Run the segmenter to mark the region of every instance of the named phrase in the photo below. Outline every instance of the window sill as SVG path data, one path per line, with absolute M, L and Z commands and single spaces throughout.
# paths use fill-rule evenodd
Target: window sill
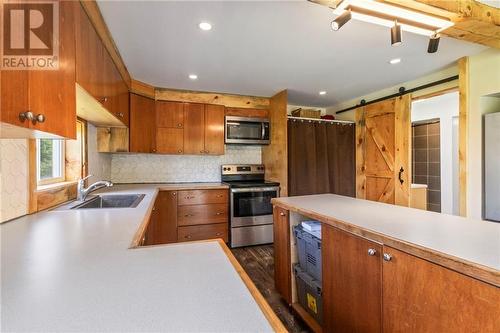
M 36 192 L 37 193 L 55 190 L 63 188 L 77 184 L 78 181 L 74 180 L 76 181 L 68 181 L 53 183 L 54 184 L 41 185 L 37 186 L 35 193 Z

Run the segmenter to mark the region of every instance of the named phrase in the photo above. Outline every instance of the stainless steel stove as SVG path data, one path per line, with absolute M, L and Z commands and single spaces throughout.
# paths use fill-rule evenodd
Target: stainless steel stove
M 222 181 L 230 186 L 230 223 L 231 237 L 230 241 L 231 247 L 237 247 L 273 243 L 273 212 L 271 199 L 279 196 L 279 183 L 264 181 L 265 170 L 264 165 L 222 165 L 221 169 L 222 175 Z

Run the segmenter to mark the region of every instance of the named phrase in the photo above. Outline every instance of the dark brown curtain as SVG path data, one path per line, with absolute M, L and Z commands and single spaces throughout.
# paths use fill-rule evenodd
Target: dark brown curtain
M 299 120 L 289 119 L 288 124 L 288 187 L 290 196 L 331 193 L 349 196 L 355 196 L 355 124 L 349 124 L 334 122 Z

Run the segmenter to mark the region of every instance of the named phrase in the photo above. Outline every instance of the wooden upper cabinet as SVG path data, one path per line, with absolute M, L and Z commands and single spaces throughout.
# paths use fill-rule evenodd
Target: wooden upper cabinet
M 205 144 L 205 153 L 213 155 L 224 155 L 224 106 L 218 105 L 205 105 L 205 136 L 204 140 Z
M 246 117 L 259 118 L 268 118 L 269 116 L 269 110 L 267 109 L 242 108 L 225 108 L 225 115 L 232 116 Z
M 157 127 L 180 128 L 184 128 L 184 103 L 180 102 L 156 101 L 156 123 Z
M 204 143 L 205 139 L 204 133 L 205 127 L 205 104 L 185 103 L 184 108 L 184 154 L 205 154 L 205 147 Z
M 183 129 L 158 127 L 156 130 L 156 152 L 164 154 L 184 154 L 184 134 Z
M 155 101 L 149 98 L 134 94 L 130 94 L 130 152 L 153 153 L 156 151 L 155 135 Z
M 382 324 L 381 312 L 382 284 L 382 246 L 377 243 L 364 239 L 322 223 L 322 272 L 323 294 L 323 332 L 381 332 Z
M 69 1 L 59 1 L 59 44 L 53 45 L 59 48 L 59 70 L 32 70 L 2 71 L 1 102 L 1 121 L 15 125 L 67 138 L 76 138 L 76 115 L 75 68 L 75 31 L 74 22 L 77 3 Z M 33 122 L 26 120 L 22 121 L 19 116 L 22 112 L 31 111 L 34 116 L 43 115 L 46 119 L 42 122 Z
M 125 125 L 129 124 L 128 88 L 116 66 L 82 6 L 78 4 L 78 12 L 76 24 L 76 34 L 78 42 L 76 45 L 76 82 L 99 102 L 104 108 Z
M 500 293 L 497 287 L 477 280 L 395 249 L 385 246 L 383 251 L 391 256 L 391 260 L 383 262 L 383 300 L 384 332 L 492 332 L 498 332 L 500 325 Z

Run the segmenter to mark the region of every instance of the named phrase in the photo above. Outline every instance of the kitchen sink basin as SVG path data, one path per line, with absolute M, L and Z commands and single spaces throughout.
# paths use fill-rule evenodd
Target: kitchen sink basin
M 143 194 L 133 194 L 113 195 L 100 195 L 86 201 L 78 205 L 71 208 L 72 209 L 83 209 L 116 208 L 132 208 L 136 207 L 141 202 L 145 195 Z

